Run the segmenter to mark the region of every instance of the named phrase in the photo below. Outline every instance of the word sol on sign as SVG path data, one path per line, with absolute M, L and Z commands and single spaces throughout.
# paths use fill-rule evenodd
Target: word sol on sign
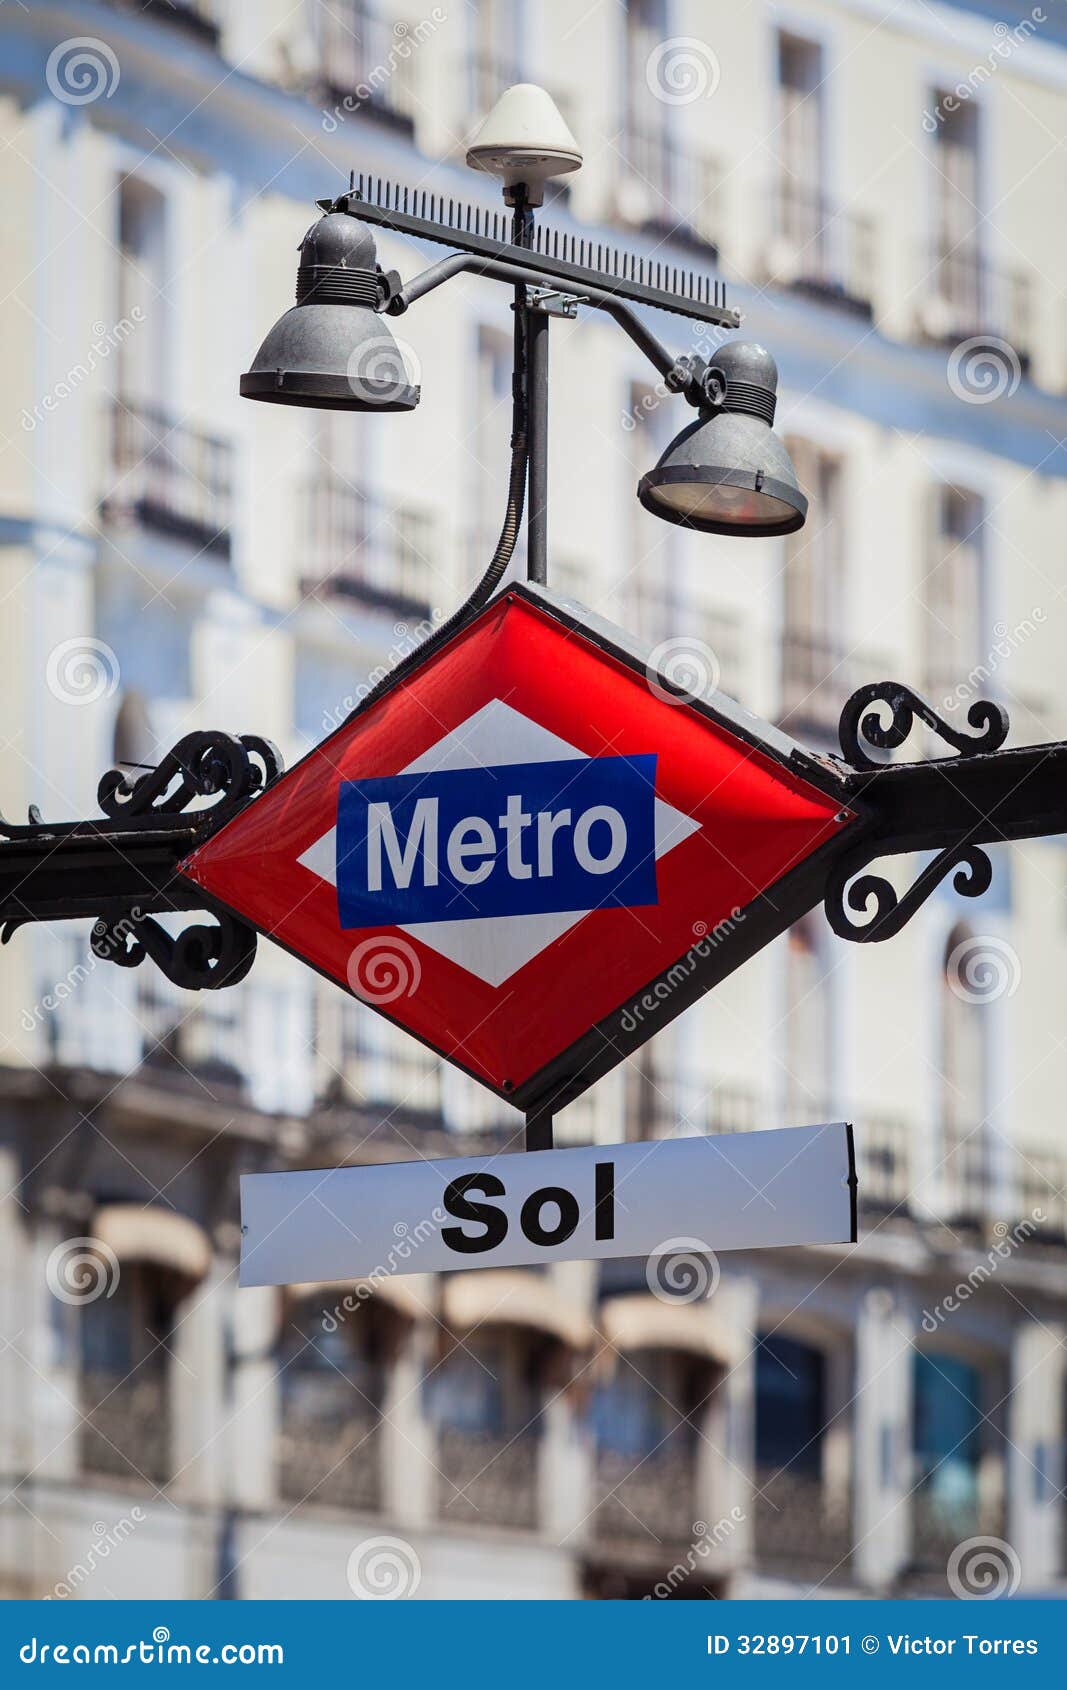
M 408 1272 L 657 1254 L 679 1236 L 698 1238 L 713 1250 L 855 1241 L 855 1184 L 851 1127 L 839 1124 L 601 1148 L 568 1149 L 492 1157 L 244 1176 L 241 1181 L 242 1229 L 241 1284 L 256 1285 L 356 1279 L 390 1272 L 398 1235 L 410 1242 L 402 1269 Z

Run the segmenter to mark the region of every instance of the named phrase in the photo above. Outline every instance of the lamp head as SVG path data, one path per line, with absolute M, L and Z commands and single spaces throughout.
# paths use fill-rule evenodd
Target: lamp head
M 505 201 L 514 203 L 516 187 L 523 186 L 528 205 L 542 205 L 545 181 L 581 168 L 583 153 L 550 95 L 537 85 L 523 83 L 512 86 L 502 94 L 469 143 L 465 161 L 472 168 L 498 175 L 503 180 Z
M 768 350 L 754 342 L 734 342 L 719 349 L 713 365 L 726 380 L 722 403 L 709 415 L 703 412 L 672 441 L 653 470 L 642 478 L 637 493 L 643 507 L 665 520 L 702 532 L 759 537 L 788 534 L 804 526 L 808 501 L 800 490 L 789 454 L 773 430 L 777 398 L 778 371 Z
M 385 294 L 373 236 L 364 224 L 344 212 L 329 211 L 310 228 L 301 244 L 295 305 L 276 322 L 259 349 L 250 369 L 240 377 L 241 396 L 267 402 L 351 411 L 406 411 L 416 407 L 420 389 L 410 384 L 401 352 L 385 320 L 377 312 Z

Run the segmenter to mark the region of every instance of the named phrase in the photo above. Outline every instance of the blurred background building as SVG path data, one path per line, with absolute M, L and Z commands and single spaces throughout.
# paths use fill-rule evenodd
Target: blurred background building
M 551 90 L 585 149 L 586 165 L 544 215 L 680 266 L 716 270 L 783 370 L 779 418 L 813 509 L 790 541 L 722 541 L 672 530 L 639 509 L 634 485 L 681 423 L 624 337 L 597 320 L 554 325 L 550 556 L 554 583 L 657 641 L 671 640 L 755 711 L 828 748 L 842 702 L 861 681 L 899 677 L 960 721 L 976 696 L 1007 704 L 1016 744 L 1066 733 L 1067 417 L 1064 185 L 1067 24 L 1054 4 L 654 0 L 574 6 L 509 0 L 108 3 L 41 2 L 0 15 L 4 435 L 0 467 L 2 809 L 63 819 L 94 813 L 96 778 L 115 762 L 148 765 L 193 726 L 268 733 L 292 761 L 344 717 L 372 669 L 398 660 L 482 571 L 506 498 L 511 323 L 506 290 L 462 279 L 398 324 L 424 399 L 414 416 L 339 416 L 242 404 L 236 378 L 292 294 L 298 240 L 350 167 L 496 207 L 496 184 L 463 168 L 464 138 L 503 87 L 528 78 Z M 0 972 L 0 1581 L 5 1595 L 349 1596 L 351 1552 L 384 1536 L 421 1565 L 420 1596 L 715 1596 L 943 1590 L 952 1549 L 975 1536 L 1004 1540 L 1031 1592 L 1064 1574 L 1067 1264 L 1064 845 L 1053 839 L 997 852 L 993 891 L 970 906 L 946 886 L 888 946 L 842 946 L 817 911 L 558 1119 L 560 1142 L 615 1141 L 853 1118 L 861 1163 L 861 1244 L 724 1257 L 713 1296 L 672 1306 L 649 1291 L 643 1263 L 393 1279 L 336 1317 L 345 1286 L 236 1290 L 238 1173 L 516 1145 L 520 1118 L 267 944 L 239 990 L 183 997 L 155 971 L 93 963 L 84 925 L 17 932 Z M 381 238 L 381 261 L 408 275 L 439 252 Z M 85 1237 L 99 1240 L 105 1279 L 65 1274 Z M 688 328 L 672 318 L 659 331 L 683 351 Z

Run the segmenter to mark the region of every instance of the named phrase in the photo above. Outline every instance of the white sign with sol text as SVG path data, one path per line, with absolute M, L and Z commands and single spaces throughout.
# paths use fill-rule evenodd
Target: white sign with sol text
M 855 1178 L 851 1126 L 839 1123 L 732 1135 L 336 1169 L 247 1175 L 241 1178 L 242 1239 L 240 1283 L 247 1286 L 347 1280 L 394 1273 L 524 1265 L 559 1260 L 658 1255 L 684 1237 L 713 1251 L 855 1241 Z

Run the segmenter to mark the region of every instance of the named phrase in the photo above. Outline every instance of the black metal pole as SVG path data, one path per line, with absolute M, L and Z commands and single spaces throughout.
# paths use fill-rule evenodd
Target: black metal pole
M 553 1114 L 549 1109 L 542 1108 L 526 1112 L 525 1121 L 525 1151 L 535 1151 L 554 1148 L 553 1133 Z
M 529 465 L 527 522 L 528 544 L 527 574 L 530 581 L 543 584 L 547 583 L 547 519 L 549 316 L 543 311 L 527 307 L 528 342 L 527 347 L 528 369 L 527 405 Z

